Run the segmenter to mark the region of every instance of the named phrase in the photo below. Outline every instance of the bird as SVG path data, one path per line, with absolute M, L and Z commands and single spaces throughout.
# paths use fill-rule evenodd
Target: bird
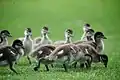
M 66 29 L 64 34 L 65 38 L 65 40 L 55 41 L 54 43 L 55 45 L 59 45 L 68 43 L 72 43 L 73 31 L 72 29 Z
M 81 40 L 84 40 L 85 36 L 86 38 L 86 34 L 90 28 L 91 29 L 92 29 L 90 25 L 91 24 L 86 23 L 83 27 L 83 32 L 84 32 L 81 38 Z
M 92 45 L 97 51 L 97 52 L 101 54 L 104 53 L 104 41 L 103 40 L 108 38 L 103 34 L 105 33 L 98 31 L 96 32 L 95 33 L 93 37 L 93 41 L 76 41 L 72 43 L 77 44 L 82 44 L 80 43 L 88 44 Z
M 25 37 L 23 38 L 19 38 L 17 39 L 22 40 L 24 48 L 25 48 L 23 52 L 22 50 L 23 55 L 21 56 L 27 56 L 27 58 L 29 62 L 29 64 L 31 64 L 30 55 L 30 54 L 33 49 L 33 45 L 34 47 L 33 42 L 33 41 L 31 37 L 32 36 L 32 32 L 31 28 L 26 28 L 24 32 Z
M 52 44 L 52 40 L 50 39 L 48 35 L 49 31 L 48 27 L 44 26 L 41 31 L 42 37 L 41 38 L 37 37 L 39 38 L 35 38 L 34 43 L 34 49 L 42 45 L 47 44 Z M 36 44 L 37 40 L 39 40 L 38 44 L 37 42 Z
M 8 30 L 2 30 L 0 33 L 0 48 L 8 45 L 8 39 L 6 38 L 11 37 L 12 37 L 12 36 Z
M 20 49 L 24 49 L 22 41 L 21 41 L 17 39 L 15 40 L 14 40 L 11 46 L 8 46 L 8 45 L 1 48 L 0 49 L 0 66 L 5 66 L 9 65 L 9 67 L 11 70 L 17 74 L 16 70 L 13 68 L 14 64 L 15 63 L 19 56 L 20 55 L 21 55 L 20 51 L 19 53 Z

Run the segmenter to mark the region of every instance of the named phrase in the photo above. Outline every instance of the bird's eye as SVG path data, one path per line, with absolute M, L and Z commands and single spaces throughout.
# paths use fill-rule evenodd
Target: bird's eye
M 100 35 L 96 36 L 99 38 L 102 36 Z
M 16 45 L 21 46 L 21 44 L 19 43 Z

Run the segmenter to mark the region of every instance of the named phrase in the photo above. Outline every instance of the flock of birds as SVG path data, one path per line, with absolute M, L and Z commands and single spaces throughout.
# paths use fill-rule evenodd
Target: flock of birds
M 83 34 L 81 38 L 81 40 L 76 41 L 72 41 L 73 35 L 73 30 L 69 29 L 66 29 L 64 34 L 65 38 L 66 39 L 62 41 L 62 40 L 54 42 L 49 38 L 48 33 L 49 35 L 49 31 L 48 27 L 44 26 L 41 31 L 41 37 L 38 37 L 34 39 L 31 38 L 32 34 L 32 32 L 31 28 L 26 28 L 24 32 L 24 37 L 21 37 L 14 40 L 11 45 L 8 45 L 8 41 L 7 39 L 8 37 L 12 37 L 9 31 L 7 30 L 2 30 L 0 33 L 0 66 L 1 66 L 9 65 L 9 67 L 13 72 L 18 73 L 13 67 L 14 67 L 14 64 L 17 64 L 20 58 L 26 56 L 29 62 L 29 64 L 32 64 L 31 58 L 34 58 L 36 61 L 36 65 L 33 69 L 37 72 L 40 67 L 40 65 L 41 63 L 45 65 L 47 71 L 49 71 L 49 69 L 48 65 L 50 65 L 53 67 L 54 67 L 54 63 L 61 63 L 66 72 L 68 70 L 66 65 L 73 66 L 75 69 L 78 62 L 79 63 L 81 68 L 90 68 L 92 64 L 92 63 L 96 63 L 100 62 L 104 64 L 105 67 L 107 67 L 108 60 L 108 56 L 104 53 L 104 43 L 103 39 L 107 39 L 102 32 L 96 32 L 91 28 L 90 24 L 85 24 L 83 28 L 84 33 Z

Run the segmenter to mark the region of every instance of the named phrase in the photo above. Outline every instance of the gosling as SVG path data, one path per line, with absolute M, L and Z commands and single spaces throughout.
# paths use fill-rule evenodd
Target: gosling
M 1 48 L 8 45 L 8 39 L 6 38 L 11 37 L 12 37 L 9 31 L 7 30 L 2 30 L 0 33 L 0 48 Z
M 31 37 L 32 36 L 32 32 L 31 28 L 26 28 L 25 33 L 24 31 L 25 36 L 23 40 L 22 40 L 24 48 L 25 48 L 24 51 L 23 55 L 20 56 L 27 56 L 27 58 L 29 62 L 29 64 L 31 64 L 30 55 L 30 54 L 33 49 L 33 41 Z
M 48 32 L 48 27 L 43 27 L 41 32 L 42 36 L 42 37 L 39 43 L 38 44 L 34 44 L 34 49 L 35 49 L 40 46 L 46 44 L 52 44 L 52 40 L 48 37 L 49 30 Z
M 62 63 L 65 70 L 66 72 L 67 70 L 66 64 L 70 64 L 70 65 L 74 63 L 75 62 L 81 62 L 82 63 L 87 61 L 89 56 L 89 60 L 92 60 L 90 56 L 83 54 L 80 49 L 73 44 L 63 44 L 65 45 L 61 45 L 55 48 L 55 49 L 49 56 L 45 56 L 47 57 L 41 59 L 41 62 L 43 62 L 47 64 L 49 64 L 55 62 Z M 74 50 L 75 49 L 77 50 Z
M 5 66 L 9 65 L 9 67 L 13 72 L 17 74 L 16 70 L 13 68 L 14 64 L 18 58 L 19 56 L 20 55 L 21 55 L 20 51 L 19 53 L 20 49 L 24 49 L 22 41 L 18 40 L 14 40 L 12 44 L 12 46 L 5 46 L 1 48 L 0 49 L 0 66 Z

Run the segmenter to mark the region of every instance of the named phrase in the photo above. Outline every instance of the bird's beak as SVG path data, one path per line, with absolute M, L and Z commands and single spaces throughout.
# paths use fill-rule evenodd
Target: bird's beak
M 12 37 L 12 35 L 10 34 L 8 34 L 8 37 Z
M 107 39 L 107 37 L 103 36 L 103 39 Z

